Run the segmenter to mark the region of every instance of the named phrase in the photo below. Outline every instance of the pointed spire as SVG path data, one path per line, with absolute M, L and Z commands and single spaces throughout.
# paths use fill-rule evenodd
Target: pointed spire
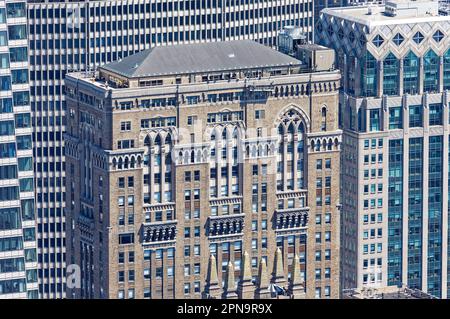
M 273 282 L 279 285 L 281 285 L 285 284 L 285 279 L 283 263 L 283 259 L 281 249 L 278 247 L 275 253 L 274 269 L 273 276 Z
M 258 275 L 258 288 L 261 289 L 268 289 L 269 285 L 269 280 L 267 271 L 267 267 L 266 262 L 264 258 L 261 258 Z
M 243 270 L 242 279 L 243 281 L 250 280 L 251 282 L 252 278 L 252 274 L 251 270 L 250 259 L 249 254 L 245 250 L 243 257 Z
M 207 277 L 207 284 L 206 289 L 205 289 L 208 294 L 207 298 L 220 298 L 222 291 L 222 290 L 219 284 L 217 272 L 217 265 L 215 256 L 211 253 L 209 260 L 208 272 Z
M 299 256 L 296 254 L 293 262 L 291 274 L 291 283 L 294 285 L 298 285 L 302 284 L 302 280 L 300 274 L 300 267 Z
M 305 294 L 303 281 L 300 274 L 300 267 L 299 256 L 296 254 L 293 261 L 290 279 L 289 287 L 288 292 L 291 298 L 296 299 L 301 299 L 305 298 Z
M 256 289 L 256 293 L 255 298 L 258 299 L 268 299 L 272 296 L 271 295 L 269 288 L 269 278 L 267 270 L 267 266 L 265 258 L 261 258 L 259 266 L 258 277 L 258 288 Z
M 211 254 L 209 259 L 208 278 L 208 282 L 210 285 L 213 284 L 218 284 L 218 280 L 217 269 L 216 259 L 214 255 L 212 254 Z
M 227 266 L 227 275 L 225 284 L 225 288 L 224 297 L 227 299 L 233 299 L 237 298 L 236 287 L 235 277 L 234 272 L 234 268 L 233 264 L 230 260 Z
M 238 294 L 241 299 L 254 299 L 255 287 L 252 281 L 252 274 L 249 254 L 245 251 L 243 255 L 242 264 L 241 274 L 239 283 L 238 288 Z

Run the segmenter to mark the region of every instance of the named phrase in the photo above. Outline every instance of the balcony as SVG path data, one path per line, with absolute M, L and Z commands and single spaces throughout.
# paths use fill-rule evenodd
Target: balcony
M 276 210 L 274 216 L 274 226 L 276 233 L 281 234 L 292 234 L 305 233 L 308 225 L 309 211 L 309 207 L 304 207 L 302 208 L 293 208 L 280 210 Z
M 160 222 L 144 223 L 142 226 L 142 244 L 146 245 L 171 246 L 175 244 L 177 231 L 177 220 L 170 220 L 168 221 Z
M 243 235 L 244 222 L 244 218 L 245 214 L 234 214 L 232 215 L 214 216 L 210 216 L 208 220 L 207 235 L 210 240 L 217 240 L 224 239 L 229 240 L 235 237 L 239 237 Z

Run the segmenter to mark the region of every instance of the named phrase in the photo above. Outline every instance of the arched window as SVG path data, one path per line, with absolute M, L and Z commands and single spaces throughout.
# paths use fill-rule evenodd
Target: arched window
M 390 52 L 383 62 L 383 94 L 390 95 L 399 95 L 399 62 L 397 58 Z
M 365 59 L 361 65 L 361 71 L 363 82 L 363 86 L 362 95 L 368 97 L 377 95 L 377 60 L 369 53 L 367 53 Z
M 439 58 L 433 50 L 429 50 L 424 57 L 424 89 L 423 87 L 424 92 L 437 92 L 439 89 Z
M 325 105 L 323 108 L 322 106 L 321 115 L 321 129 L 322 131 L 326 131 L 327 114 L 327 111 Z
M 301 115 L 296 110 L 287 111 L 282 118 L 282 122 L 284 125 L 280 123 L 278 127 L 279 143 L 277 161 L 277 191 L 301 189 L 304 187 L 304 134 L 305 130 Z M 287 166 L 284 165 L 284 159 L 287 158 Z M 296 162 L 292 161 L 293 157 L 297 159 Z M 297 133 L 297 142 L 294 138 Z
M 411 50 L 405 57 L 403 61 L 403 93 L 414 94 L 418 94 L 419 82 L 419 59 Z

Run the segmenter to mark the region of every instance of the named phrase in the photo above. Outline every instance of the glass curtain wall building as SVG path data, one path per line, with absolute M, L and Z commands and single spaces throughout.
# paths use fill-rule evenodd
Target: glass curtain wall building
M 438 2 L 426 1 L 409 2 L 415 13 L 401 1 L 394 1 L 384 6 L 325 9 L 317 25 L 316 42 L 336 49 L 337 63 L 343 75 L 340 111 L 340 123 L 344 129 L 342 187 L 343 208 L 342 225 L 342 288 L 382 287 L 388 285 L 404 285 L 422 290 L 438 297 L 447 298 L 449 291 L 448 276 L 449 150 L 449 130 L 450 44 L 450 17 L 438 14 Z
M 9 298 L 38 298 L 38 287 L 36 243 L 36 227 L 34 209 L 34 189 L 32 147 L 32 133 L 29 88 L 29 79 L 27 37 L 26 2 L 22 1 L 0 1 L 0 141 L 0 299 Z
M 239 0 L 157 1 L 134 0 L 130 1 L 108 1 L 60 2 L 28 1 L 28 23 L 29 27 L 31 104 L 33 117 L 37 207 L 39 272 L 41 296 L 45 298 L 64 298 L 66 257 L 64 202 L 65 195 L 64 180 L 65 161 L 62 137 L 65 127 L 64 76 L 69 71 L 93 71 L 96 66 L 123 58 L 134 53 L 154 46 L 196 42 L 252 39 L 274 47 L 278 30 L 287 25 L 299 25 L 312 39 L 313 5 L 311 0 L 287 0 L 282 3 L 270 0 L 262 1 Z

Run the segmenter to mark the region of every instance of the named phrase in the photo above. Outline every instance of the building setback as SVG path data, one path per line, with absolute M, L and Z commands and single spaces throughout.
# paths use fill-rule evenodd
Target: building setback
M 42 298 L 64 298 L 66 257 L 64 200 L 65 192 L 65 173 L 64 142 L 61 135 L 65 132 L 65 118 L 64 79 L 66 72 L 91 70 L 98 66 L 156 46 L 186 43 L 248 39 L 256 40 L 274 47 L 278 30 L 287 25 L 299 25 L 312 39 L 312 0 L 262 1 L 163 1 L 126 0 L 107 1 L 28 1 L 28 23 L 29 29 L 31 106 L 33 115 L 37 213 L 40 292 Z
M 36 228 L 34 210 L 34 189 L 32 147 L 32 135 L 29 88 L 29 82 L 26 13 L 26 1 L 10 1 L 0 1 L 0 153 L 0 299 L 11 298 L 38 298 L 37 276 Z
M 67 165 L 66 196 L 68 242 L 67 246 L 68 262 L 81 266 L 82 287 L 67 291 L 68 298 L 205 298 L 268 297 L 268 286 L 273 284 L 288 291 L 287 297 L 339 298 L 339 179 L 341 132 L 338 128 L 337 116 L 339 72 L 332 70 L 314 71 L 298 60 L 252 41 L 230 41 L 200 44 L 157 47 L 100 67 L 96 73 L 71 73 L 66 76 L 67 132 L 65 136 Z
M 340 122 L 344 130 L 342 160 L 342 196 L 343 200 L 342 231 L 342 287 L 347 288 L 381 287 L 396 285 L 418 289 L 440 298 L 448 297 L 448 238 L 449 132 L 450 46 L 450 17 L 439 15 L 437 1 L 387 1 L 385 6 L 356 7 L 324 9 L 316 28 L 316 42 L 334 48 L 337 53 L 337 64 L 342 73 L 343 93 L 340 102 Z

